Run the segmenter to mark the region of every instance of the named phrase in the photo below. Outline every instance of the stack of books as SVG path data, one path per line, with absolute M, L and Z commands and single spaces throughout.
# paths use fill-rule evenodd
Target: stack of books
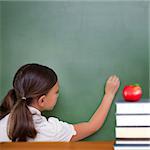
M 150 150 L 150 100 L 148 99 L 141 99 L 140 101 L 136 102 L 125 102 L 124 100 L 120 100 L 116 102 L 116 126 L 115 130 L 116 134 L 116 139 L 114 147 L 114 150 Z

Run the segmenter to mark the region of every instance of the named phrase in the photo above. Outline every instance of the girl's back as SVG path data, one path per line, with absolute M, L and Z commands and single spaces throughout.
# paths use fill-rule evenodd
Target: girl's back
M 37 134 L 35 138 L 28 138 L 27 141 L 62 141 L 70 141 L 71 137 L 76 134 L 76 132 L 73 127 L 74 126 L 65 122 L 60 121 L 56 118 L 52 117 L 48 118 L 48 120 L 43 116 L 42 116 L 40 111 L 35 108 L 30 106 L 29 109 L 32 115 L 33 120 L 35 128 L 37 132 Z M 0 140 L 2 142 L 7 142 L 11 141 L 8 136 L 7 133 L 7 127 L 8 121 L 10 114 L 9 114 L 4 117 L 4 118 L 0 120 Z

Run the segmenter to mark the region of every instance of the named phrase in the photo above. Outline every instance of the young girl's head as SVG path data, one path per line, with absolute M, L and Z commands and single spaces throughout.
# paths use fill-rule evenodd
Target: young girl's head
M 35 137 L 37 133 L 34 127 L 31 111 L 30 113 L 28 106 L 32 106 L 40 110 L 40 111 L 45 110 L 53 109 L 55 105 L 57 100 L 59 87 L 56 73 L 51 69 L 45 66 L 44 66 L 37 64 L 27 64 L 23 66 L 16 72 L 16 73 L 14 77 L 13 84 L 13 89 L 10 90 L 4 99 L 3 102 L 0 107 L 0 117 L 1 119 L 9 113 L 10 113 L 9 120 L 8 130 L 8 134 L 9 138 L 13 141 L 26 141 L 28 137 L 33 138 Z
M 16 96 L 16 100 L 20 100 L 28 105 L 32 105 L 36 107 L 41 110 L 50 109 L 52 109 L 56 102 L 58 94 L 58 90 L 59 86 L 58 85 L 57 76 L 55 72 L 51 69 L 45 66 L 44 66 L 37 64 L 28 64 L 23 66 L 16 72 L 13 82 L 13 86 Z

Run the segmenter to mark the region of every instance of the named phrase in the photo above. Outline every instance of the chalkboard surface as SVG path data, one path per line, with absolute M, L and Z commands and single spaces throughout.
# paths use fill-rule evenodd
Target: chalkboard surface
M 2 27 L 2 19 L 1 14 L 2 16 L 2 12 L 1 1 L 0 4 L 0 92 L 1 90 L 1 80 L 2 70 L 1 66 L 2 68 L 2 29 L 1 31 Z M 1 91 L 0 94 L 0 99 L 2 95 L 1 96 Z
M 52 116 L 58 117 L 59 119 L 73 124 L 84 121 L 88 121 L 98 106 L 101 102 L 104 92 L 104 87 L 106 79 L 112 74 L 117 74 L 120 78 L 121 82 L 121 86 L 115 99 L 122 98 L 121 92 L 125 84 L 139 83 L 142 87 L 143 91 L 143 98 L 148 98 L 149 94 L 149 71 L 148 48 L 148 2 L 104 2 L 100 1 L 64 2 L 58 2 L 51 1 L 47 2 L 1 2 L 2 10 L 2 22 L 1 26 L 2 38 L 2 58 L 0 62 L 2 65 L 1 74 L 2 88 L 0 93 L 2 98 L 12 86 L 12 82 L 13 76 L 17 69 L 23 64 L 32 62 L 46 65 L 54 69 L 57 73 L 60 85 L 60 95 L 55 109 L 51 112 L 43 112 L 47 117 Z M 111 140 L 115 138 L 115 103 L 113 102 L 111 109 L 104 125 L 97 133 L 84 140 L 96 141 L 101 140 Z

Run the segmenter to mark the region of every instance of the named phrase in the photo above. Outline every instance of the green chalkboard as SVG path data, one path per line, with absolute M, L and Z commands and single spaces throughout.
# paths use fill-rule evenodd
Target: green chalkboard
M 148 7 L 149 9 L 148 14 L 149 26 L 150 24 L 150 3 L 149 1 Z M 149 74 L 149 99 L 150 97 L 150 72 Z M 150 63 L 150 42 L 149 44 L 149 65 Z M 149 27 L 149 31 L 148 36 L 150 40 L 150 25 Z M 149 72 L 150 70 L 150 64 L 149 66 Z
M 0 100 L 2 95 L 1 92 L 1 80 L 2 70 L 1 66 L 2 68 L 2 27 L 1 29 L 2 25 L 2 16 L 1 18 L 2 12 L 2 7 L 1 6 L 2 2 L 0 2 Z
M 2 39 L 3 43 L 2 48 L 2 59 L 0 60 L 2 64 L 2 78 L 1 76 L 2 85 L 1 96 L 4 96 L 11 87 L 12 79 L 14 74 L 19 67 L 24 64 L 34 62 L 46 65 L 53 68 L 57 73 L 60 84 L 60 94 L 57 105 L 53 111 L 43 113 L 47 116 L 55 116 L 62 120 L 72 123 L 76 123 L 89 120 L 91 116 L 101 102 L 103 96 L 105 81 L 112 74 L 117 74 L 120 78 L 121 82 L 121 86 L 115 99 L 122 98 L 121 92 L 124 85 L 137 82 L 143 87 L 143 98 L 148 98 L 149 94 L 149 81 L 148 36 L 148 2 L 108 2 L 97 1 L 67 2 L 63 1 L 59 2 L 50 1 L 48 2 L 2 2 Z M 104 125 L 97 133 L 85 139 L 93 141 L 98 140 L 111 140 L 115 138 L 115 105 L 113 102 L 111 109 Z

